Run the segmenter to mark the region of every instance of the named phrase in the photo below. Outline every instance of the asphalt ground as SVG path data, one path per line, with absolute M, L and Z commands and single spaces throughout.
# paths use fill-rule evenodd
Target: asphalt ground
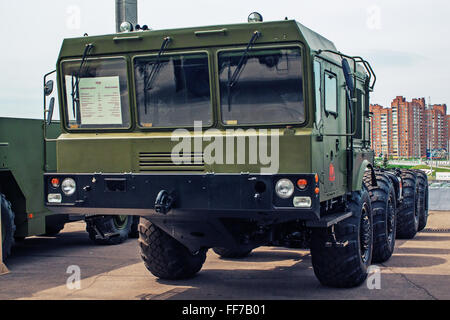
M 238 260 L 224 260 L 210 250 L 202 271 L 194 279 L 179 281 L 159 280 L 148 272 L 140 258 L 137 240 L 131 239 L 118 246 L 99 246 L 91 243 L 85 231 L 85 224 L 81 222 L 67 224 L 61 234 L 55 237 L 32 237 L 16 245 L 12 255 L 7 262 L 10 273 L 0 277 L 0 300 L 35 299 L 65 300 L 69 299 L 144 300 L 216 300 L 243 299 L 247 300 L 354 299 L 386 300 L 395 299 L 450 299 L 450 212 L 431 212 L 427 228 L 412 240 L 397 240 L 395 253 L 389 261 L 379 265 L 380 274 L 372 273 L 370 283 L 365 283 L 359 287 L 350 289 L 335 289 L 322 286 L 314 276 L 309 250 L 267 247 L 258 248 L 249 257 Z M 79 269 L 81 278 L 78 288 L 73 280 L 73 270 Z

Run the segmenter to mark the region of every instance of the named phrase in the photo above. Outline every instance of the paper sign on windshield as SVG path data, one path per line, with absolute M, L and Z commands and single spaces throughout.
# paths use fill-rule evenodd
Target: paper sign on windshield
M 83 125 L 101 125 L 122 124 L 121 101 L 119 76 L 114 77 L 107 77 L 85 78 L 80 79 L 79 86 L 80 111 L 81 123 Z M 67 88 L 71 88 L 72 76 L 66 76 L 66 82 Z M 72 98 L 68 97 L 68 99 L 70 103 Z M 71 103 L 69 107 L 69 113 L 71 110 Z

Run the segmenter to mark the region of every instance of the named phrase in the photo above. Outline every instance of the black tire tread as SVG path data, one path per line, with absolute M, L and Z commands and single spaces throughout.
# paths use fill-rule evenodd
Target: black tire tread
M 419 194 L 418 192 L 419 202 L 419 220 L 418 231 L 421 231 L 426 227 L 428 218 L 428 178 L 426 174 L 422 171 L 420 170 L 415 170 L 415 171 L 417 175 L 417 179 L 419 186 L 418 185 Z
M 3 235 L 5 237 L 5 241 L 2 241 L 2 247 L 1 249 L 3 254 L 3 258 L 5 261 L 9 255 L 10 257 L 12 248 L 15 244 L 15 240 L 14 235 L 16 230 L 16 226 L 14 221 L 15 219 L 15 215 L 12 209 L 11 203 L 8 201 L 4 195 L 0 193 L 1 208 L 1 212 L 2 226 L 6 228 L 7 232 Z
M 155 276 L 162 279 L 171 280 L 178 280 L 191 278 L 200 271 L 206 259 L 206 255 L 207 249 L 201 249 L 196 255 L 192 255 L 186 247 L 150 222 L 147 217 L 141 217 L 139 227 L 139 243 L 141 251 L 141 256 L 147 269 Z
M 132 219 L 128 219 L 128 224 L 126 229 L 120 230 L 116 230 L 113 220 L 114 216 L 99 216 L 92 218 L 86 219 L 86 231 L 88 232 L 90 240 L 99 245 L 118 245 L 122 243 L 127 240 L 130 232 L 131 227 Z M 113 233 L 119 233 L 114 236 L 106 236 L 103 238 L 98 238 L 95 228 L 96 226 L 100 232 L 104 234 Z
M 387 210 L 389 195 L 391 195 L 392 203 L 396 211 L 395 205 L 396 203 L 394 187 L 390 179 L 381 173 L 376 173 L 377 186 L 372 186 L 372 184 L 365 182 L 366 186 L 368 189 L 371 200 L 374 234 L 374 240 L 372 261 L 378 263 L 385 262 L 392 256 L 395 246 L 395 228 L 396 224 L 394 221 L 394 238 L 390 246 L 388 242 L 387 227 Z
M 329 248 L 325 247 L 325 242 L 329 241 L 327 229 L 321 228 L 313 229 L 312 234 L 311 248 L 312 262 L 315 275 L 323 285 L 340 288 L 348 288 L 360 285 L 367 277 L 367 268 L 371 261 L 370 256 L 367 267 L 361 263 L 359 243 L 359 227 L 361 215 L 360 209 L 362 201 L 367 202 L 370 210 L 370 199 L 366 188 L 363 185 L 363 191 L 357 192 L 353 192 L 348 204 L 349 209 L 354 213 L 352 216 L 338 223 L 335 227 L 336 236 L 338 241 L 348 240 L 348 245 L 343 248 Z
M 397 230 L 396 234 L 397 238 L 402 239 L 412 239 L 416 234 L 418 230 L 418 225 L 415 218 L 416 195 L 416 187 L 417 179 L 416 175 L 413 171 L 407 170 L 402 170 L 401 175 L 403 182 L 403 201 L 399 207 L 397 213 Z

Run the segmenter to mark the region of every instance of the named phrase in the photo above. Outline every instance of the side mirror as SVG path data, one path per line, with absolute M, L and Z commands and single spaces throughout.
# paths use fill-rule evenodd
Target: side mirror
M 347 86 L 350 91 L 352 98 L 354 95 L 354 85 L 351 74 L 351 70 L 348 62 L 346 59 L 342 59 L 342 65 L 345 79 L 346 83 Z
M 48 80 L 50 81 L 47 81 L 44 88 L 44 92 L 45 96 L 49 96 L 53 91 L 54 84 L 53 80 Z
M 56 98 L 52 97 L 49 104 L 49 107 L 46 121 L 47 125 L 50 125 L 52 121 L 53 113 L 54 109 L 55 99 Z

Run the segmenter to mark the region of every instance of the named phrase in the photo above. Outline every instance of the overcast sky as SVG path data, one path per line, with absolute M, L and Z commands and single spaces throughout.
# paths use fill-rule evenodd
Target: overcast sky
M 410 99 L 414 97 L 431 97 L 431 103 L 450 103 L 450 78 L 448 58 L 450 51 L 450 2 L 443 0 L 346 0 L 342 1 L 330 0 L 315 1 L 289 0 L 227 0 L 223 1 L 207 0 L 170 0 L 160 1 L 138 0 L 139 23 L 157 29 L 246 22 L 248 14 L 253 11 L 259 11 L 266 21 L 282 20 L 287 17 L 298 21 L 333 41 L 340 51 L 353 55 L 361 55 L 371 62 L 378 79 L 375 91 L 371 96 L 371 102 L 388 106 L 395 96 L 403 95 Z M 38 118 L 42 117 L 42 78 L 45 73 L 54 69 L 59 49 L 64 38 L 81 36 L 86 32 L 93 35 L 115 32 L 115 0 L 66 0 L 12 1 L 0 0 L 0 18 L 2 29 L 0 71 L 0 97 L 1 109 L 0 116 Z

